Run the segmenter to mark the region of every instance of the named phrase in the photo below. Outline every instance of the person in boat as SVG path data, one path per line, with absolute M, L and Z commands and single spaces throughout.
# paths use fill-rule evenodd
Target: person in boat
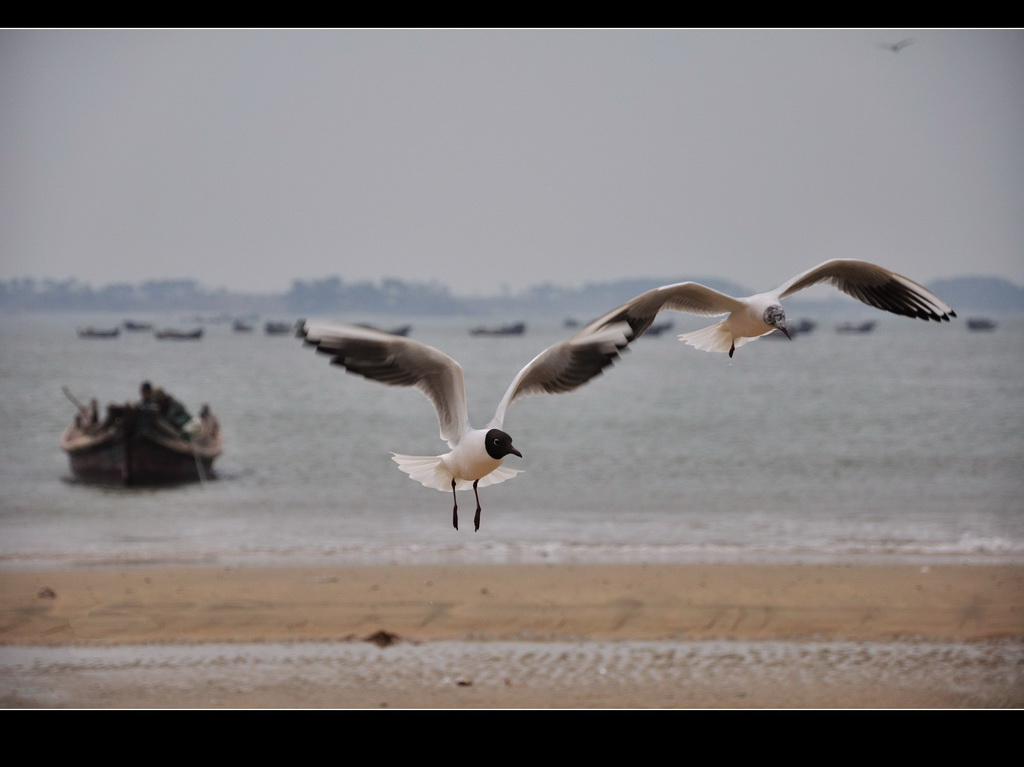
M 140 396 L 139 407 L 155 406 L 151 381 L 146 380 L 140 386 Z
M 216 439 L 219 432 L 219 423 L 211 411 L 208 404 L 203 404 L 200 413 L 200 422 L 198 425 L 197 431 L 200 429 L 212 439 Z
M 161 387 L 154 387 L 152 391 L 152 397 L 158 411 L 163 419 L 174 425 L 183 434 L 187 433 L 185 426 L 192 420 L 192 416 L 184 406 Z
M 98 424 L 98 400 L 94 397 L 90 402 L 88 409 L 80 409 L 75 419 L 75 423 L 78 428 L 84 431 L 93 431 Z

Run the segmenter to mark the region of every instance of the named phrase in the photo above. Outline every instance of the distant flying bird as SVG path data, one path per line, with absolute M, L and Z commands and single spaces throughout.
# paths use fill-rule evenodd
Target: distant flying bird
M 628 322 L 637 338 L 646 330 L 659 312 L 666 309 L 704 316 L 729 315 L 721 322 L 696 331 L 680 335 L 679 339 L 698 349 L 711 352 L 727 352 L 731 358 L 737 347 L 777 329 L 789 337 L 785 324 L 786 318 L 779 300 L 817 284 L 829 284 L 870 306 L 896 314 L 925 320 L 946 321 L 957 315 L 948 305 L 918 283 L 885 268 L 865 261 L 836 259 L 825 262 L 791 279 L 774 290 L 744 298 L 736 298 L 694 282 L 686 282 L 660 287 L 643 293 L 591 324 Z
M 526 365 L 513 379 L 489 423 L 482 429 L 473 428 L 469 423 L 462 367 L 445 353 L 417 341 L 361 326 L 303 323 L 298 335 L 319 352 L 329 355 L 332 363 L 374 381 L 389 385 L 417 387 L 433 403 L 439 423 L 441 439 L 447 442 L 451 452 L 435 456 L 414 456 L 392 453 L 399 469 L 424 486 L 454 493 L 453 526 L 458 530 L 458 503 L 455 492 L 472 486 L 476 500 L 474 524 L 478 531 L 481 511 L 478 488 L 502 482 L 521 472 L 501 465 L 508 455 L 523 456 L 513 445 L 511 436 L 502 429 L 508 406 L 526 394 L 571 392 L 602 373 L 638 335 L 627 322 L 596 321 L 572 337 L 547 348 Z
M 906 38 L 895 43 L 879 43 L 878 47 L 897 53 L 904 48 L 915 42 L 913 38 Z

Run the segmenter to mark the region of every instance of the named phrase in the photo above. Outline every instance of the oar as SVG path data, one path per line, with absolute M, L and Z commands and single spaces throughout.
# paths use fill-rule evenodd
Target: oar
M 67 386 L 62 386 L 62 390 L 66 397 L 78 408 L 82 415 L 88 417 L 90 413 L 89 409 L 84 406 L 70 391 Z
M 205 490 L 206 486 L 206 479 L 205 470 L 203 469 L 202 462 L 195 445 L 190 441 L 190 445 L 194 458 L 201 485 Z

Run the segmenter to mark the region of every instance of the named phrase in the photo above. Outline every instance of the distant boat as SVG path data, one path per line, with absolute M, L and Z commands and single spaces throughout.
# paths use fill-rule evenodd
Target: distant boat
M 189 331 L 184 331 L 172 329 L 161 330 L 154 333 L 155 338 L 162 340 L 197 340 L 203 337 L 203 328 L 202 327 Z
M 797 335 L 809 333 L 815 329 L 817 324 L 813 321 L 809 319 L 803 319 L 792 324 L 787 323 L 787 329 L 789 333 L 789 340 L 797 336 Z M 786 334 L 777 329 L 763 336 L 765 338 L 787 338 Z
M 864 334 L 869 333 L 874 329 L 876 322 L 871 320 L 858 323 L 843 323 L 836 326 L 836 332 L 844 334 Z
M 124 329 L 130 331 L 147 331 L 152 330 L 153 326 L 151 323 L 138 322 L 130 320 L 124 320 L 123 325 Z
M 471 335 L 478 336 L 493 336 L 522 335 L 525 331 L 526 325 L 522 322 L 489 328 L 481 326 L 473 328 L 469 331 Z
M 967 318 L 967 326 L 970 331 L 990 331 L 996 329 L 996 323 L 992 320 L 988 318 Z
M 264 329 L 266 334 L 271 335 L 279 335 L 290 334 L 294 332 L 295 327 L 294 323 L 269 321 L 265 323 Z
M 408 336 L 411 331 L 412 327 L 410 324 L 402 325 L 389 329 L 383 329 L 368 323 L 355 323 L 357 326 L 369 329 L 378 330 L 394 335 L 403 337 Z
M 650 326 L 646 332 L 647 335 L 657 336 L 666 331 L 670 330 L 673 326 L 673 322 L 670 320 L 659 323 L 655 323 Z
M 253 330 L 253 325 L 240 319 L 235 319 L 233 322 L 233 330 L 239 332 L 249 332 Z
M 111 329 L 98 329 L 90 327 L 82 329 L 77 329 L 78 337 L 83 338 L 115 338 L 119 336 L 120 329 L 115 327 Z

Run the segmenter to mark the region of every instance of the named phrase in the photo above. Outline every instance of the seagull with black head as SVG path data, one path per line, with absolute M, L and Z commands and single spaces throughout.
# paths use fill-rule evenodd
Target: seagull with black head
M 510 479 L 521 471 L 502 465 L 508 456 L 524 457 L 503 427 L 510 404 L 527 394 L 571 392 L 598 376 L 651 324 L 638 324 L 639 333 L 629 321 L 609 321 L 605 315 L 570 338 L 548 347 L 521 369 L 510 384 L 487 425 L 476 429 L 469 422 L 462 367 L 451 356 L 416 340 L 357 325 L 303 322 L 298 336 L 347 371 L 387 385 L 416 387 L 434 404 L 442 438 L 451 450 L 438 456 L 416 456 L 392 453 L 400 470 L 427 487 L 454 494 L 452 525 L 458 530 L 458 501 L 455 492 L 472 487 L 476 500 L 474 527 L 479 530 L 481 509 L 478 489 Z

